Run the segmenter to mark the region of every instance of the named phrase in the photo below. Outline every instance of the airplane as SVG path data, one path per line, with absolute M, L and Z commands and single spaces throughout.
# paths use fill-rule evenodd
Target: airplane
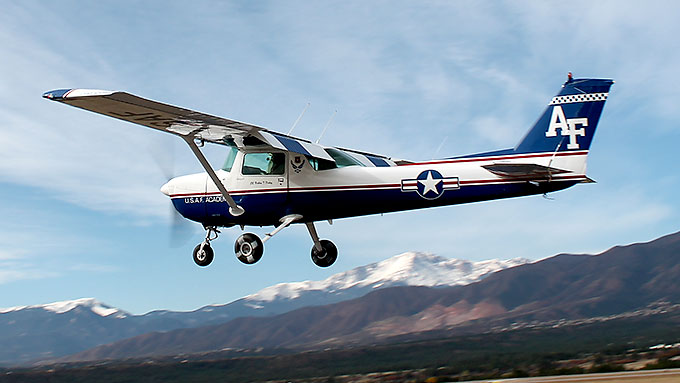
M 244 264 L 254 264 L 262 258 L 265 242 L 293 223 L 306 225 L 313 242 L 311 260 L 319 267 L 329 267 L 337 260 L 338 249 L 329 239 L 319 239 L 314 222 L 361 216 L 555 192 L 580 183 L 594 182 L 586 174 L 586 162 L 592 140 L 613 80 L 607 79 L 574 79 L 570 72 L 568 79 L 532 127 L 514 148 L 425 161 L 411 161 L 355 150 L 328 146 L 242 122 L 210 115 L 146 99 L 125 92 L 87 89 L 62 89 L 43 93 L 44 98 L 176 135 L 185 141 L 206 172 L 173 178 L 161 187 L 161 192 L 170 197 L 175 209 L 185 218 L 202 224 L 206 232 L 205 239 L 193 249 L 193 261 L 200 266 L 208 266 L 215 256 L 210 243 L 217 238 L 222 227 L 273 226 L 273 230 L 262 238 L 252 233 L 244 233 L 235 241 L 235 255 Z M 221 168 L 214 169 L 200 149 L 206 142 L 226 146 L 226 159 Z

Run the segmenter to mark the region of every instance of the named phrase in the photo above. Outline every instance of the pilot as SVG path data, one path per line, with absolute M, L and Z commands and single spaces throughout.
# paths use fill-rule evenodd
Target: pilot
M 281 153 L 273 153 L 270 158 L 270 165 L 269 163 L 270 172 L 267 174 L 273 174 L 277 175 L 284 174 L 285 170 L 285 155 Z

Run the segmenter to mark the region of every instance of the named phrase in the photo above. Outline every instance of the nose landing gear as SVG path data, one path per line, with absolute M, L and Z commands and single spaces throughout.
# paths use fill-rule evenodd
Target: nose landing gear
M 195 263 L 199 266 L 205 267 L 209 265 L 212 261 L 214 257 L 214 253 L 210 245 L 206 243 L 201 243 L 194 248 L 193 253 L 193 258 Z
M 194 248 L 193 253 L 193 258 L 195 263 L 199 266 L 203 267 L 207 266 L 212 262 L 214 258 L 214 254 L 213 250 L 210 245 L 210 241 L 217 239 L 220 232 L 215 226 L 210 226 L 205 228 L 207 232 L 205 240 Z

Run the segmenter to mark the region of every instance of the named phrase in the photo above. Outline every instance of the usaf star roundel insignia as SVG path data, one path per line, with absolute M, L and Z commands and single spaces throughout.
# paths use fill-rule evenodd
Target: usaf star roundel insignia
M 454 190 L 459 188 L 459 181 L 458 177 L 443 177 L 441 173 L 435 170 L 425 170 L 418 174 L 417 179 L 403 179 L 401 187 L 402 191 L 406 192 L 411 191 L 416 191 L 419 196 L 425 199 L 432 200 L 439 198 L 443 194 L 445 190 Z
M 443 194 L 443 178 L 441 174 L 435 170 L 428 170 L 420 173 L 417 178 L 417 193 L 422 197 L 428 199 L 435 199 L 439 197 Z

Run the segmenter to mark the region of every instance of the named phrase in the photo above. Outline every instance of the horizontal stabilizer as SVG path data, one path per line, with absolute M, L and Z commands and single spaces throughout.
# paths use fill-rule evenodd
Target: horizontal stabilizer
M 530 178 L 547 178 L 556 174 L 565 173 L 569 171 L 535 164 L 504 163 L 505 164 L 494 164 L 481 166 L 492 173 L 502 177 L 510 177 L 517 178 L 515 177 Z

